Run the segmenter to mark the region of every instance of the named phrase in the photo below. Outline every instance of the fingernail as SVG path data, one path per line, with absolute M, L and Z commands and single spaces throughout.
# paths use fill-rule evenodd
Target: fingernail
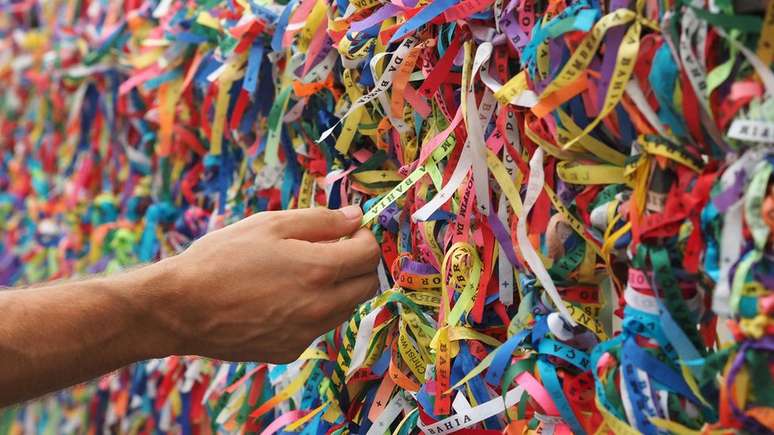
M 353 220 L 358 219 L 363 215 L 359 207 L 354 205 L 351 205 L 346 207 L 339 209 L 342 214 L 344 215 L 347 220 Z

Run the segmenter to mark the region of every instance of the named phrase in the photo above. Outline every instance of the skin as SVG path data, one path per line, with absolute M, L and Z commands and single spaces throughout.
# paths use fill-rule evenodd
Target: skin
M 315 338 L 345 321 L 356 305 L 374 295 L 379 283 L 376 272 L 380 250 L 370 231 L 359 228 L 362 214 L 356 206 L 334 211 L 321 208 L 259 213 L 202 237 L 182 253 L 147 266 L 111 276 L 0 292 L 0 408 L 93 378 L 136 361 L 173 355 L 198 355 L 225 360 L 286 363 L 295 359 Z

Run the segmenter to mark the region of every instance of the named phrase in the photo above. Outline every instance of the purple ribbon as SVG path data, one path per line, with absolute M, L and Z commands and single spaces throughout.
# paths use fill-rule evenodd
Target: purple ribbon
M 412 274 L 421 275 L 428 275 L 435 274 L 439 273 L 433 265 L 425 263 L 419 262 L 409 259 L 402 260 L 401 270 Z
M 745 353 L 749 350 L 762 350 L 770 352 L 774 350 L 774 336 L 765 336 L 759 340 L 743 342 L 733 362 L 728 374 L 726 381 L 727 388 L 732 391 L 734 380 L 736 376 L 742 368 L 745 360 Z M 729 403 L 732 409 L 734 416 L 742 421 L 745 428 L 751 429 L 758 433 L 767 433 L 766 426 L 762 424 L 755 419 L 747 415 L 740 409 L 736 405 L 733 400 L 729 399 Z

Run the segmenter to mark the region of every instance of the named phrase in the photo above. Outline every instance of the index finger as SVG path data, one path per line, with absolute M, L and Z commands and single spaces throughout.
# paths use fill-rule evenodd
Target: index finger
M 375 272 L 380 260 L 381 251 L 377 242 L 370 230 L 361 227 L 351 238 L 327 243 L 317 243 L 321 252 L 330 259 L 338 263 L 339 267 L 338 281 L 349 278 Z

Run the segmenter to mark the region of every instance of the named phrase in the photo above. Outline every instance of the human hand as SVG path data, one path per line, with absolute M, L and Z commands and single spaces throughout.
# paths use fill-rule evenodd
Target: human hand
M 256 361 L 280 363 L 292 361 L 317 337 L 348 319 L 356 306 L 374 294 L 378 286 L 376 270 L 381 253 L 371 231 L 359 228 L 362 214 L 358 207 L 351 206 L 340 210 L 319 208 L 259 213 L 204 236 L 182 253 L 157 264 L 170 279 L 157 302 L 161 313 L 154 319 L 172 338 L 176 354 L 192 354 L 234 361 Z M 350 239 L 338 240 L 351 235 Z

